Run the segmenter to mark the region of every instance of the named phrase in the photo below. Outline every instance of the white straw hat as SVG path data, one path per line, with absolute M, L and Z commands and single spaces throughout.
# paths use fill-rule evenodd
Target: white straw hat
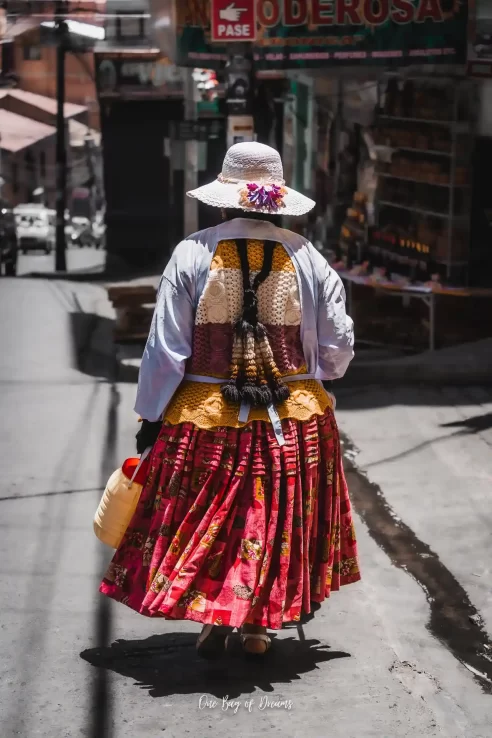
M 285 186 L 282 163 L 279 153 L 271 147 L 255 142 L 244 142 L 232 146 L 226 154 L 221 173 L 215 181 L 191 191 L 187 195 L 213 207 L 236 209 L 241 209 L 246 211 L 300 216 L 310 211 L 315 205 L 314 201 L 298 192 Z

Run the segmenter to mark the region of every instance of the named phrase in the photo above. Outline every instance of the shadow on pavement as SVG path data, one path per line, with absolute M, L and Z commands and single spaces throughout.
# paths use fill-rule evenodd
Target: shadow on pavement
M 92 683 L 90 707 L 88 717 L 90 729 L 87 733 L 88 738 L 107 738 L 112 735 L 111 731 L 113 712 L 114 708 L 109 683 L 107 671 L 99 670 L 94 673 Z M 103 456 L 101 460 L 100 479 L 102 489 L 117 463 L 116 459 L 118 431 L 118 409 L 120 398 L 116 385 L 112 381 Z M 108 649 L 111 642 L 112 618 L 109 598 L 99 596 L 96 610 L 94 614 L 94 637 L 98 647 L 96 650 L 104 651 Z M 107 565 L 106 554 L 101 547 L 100 552 L 99 571 L 96 572 L 96 582 L 99 583 L 103 576 Z
M 113 321 L 93 313 L 79 312 L 69 312 L 72 341 L 73 361 L 74 368 L 87 375 L 94 377 L 102 377 L 110 381 L 114 378 L 117 369 L 116 358 L 113 343 Z
M 430 613 L 427 628 L 448 649 L 450 653 L 472 673 L 484 692 L 492 694 L 492 663 L 489 655 L 492 651 L 492 644 L 481 616 L 463 587 L 453 574 L 439 558 L 438 554 L 425 542 L 419 539 L 412 529 L 398 517 L 386 499 L 381 488 L 369 480 L 365 473 L 361 472 L 353 462 L 355 447 L 344 437 L 346 475 L 354 508 L 365 523 L 371 536 L 381 550 L 387 554 L 394 566 L 403 570 L 419 584 L 425 593 L 429 606 Z
M 470 418 L 443 424 L 439 427 L 462 428 L 463 432 L 474 433 L 478 433 L 492 428 L 492 413 L 488 413 L 482 415 L 474 416 Z
M 287 684 L 299 679 L 301 675 L 317 669 L 319 664 L 336 659 L 351 657 L 349 653 L 329 650 L 329 646 L 314 640 L 299 641 L 294 638 L 273 639 L 272 650 L 262 659 L 257 662 L 243 658 L 237 636 L 232 636 L 227 656 L 220 662 L 206 662 L 197 656 L 195 649 L 197 635 L 193 633 L 175 633 L 152 636 L 142 641 L 118 640 L 108 648 L 86 650 L 79 655 L 92 665 L 135 680 L 137 686 L 149 691 L 150 696 L 157 698 L 178 694 L 210 694 L 219 699 L 226 697 L 233 699 L 252 692 L 257 688 L 267 692 L 274 692 L 274 684 Z
M 126 346 L 116 345 L 114 341 L 114 321 L 96 314 L 79 311 L 70 313 L 73 360 L 73 366 L 79 371 L 86 375 L 125 384 L 137 384 L 139 374 L 139 361 L 143 352 L 143 345 Z

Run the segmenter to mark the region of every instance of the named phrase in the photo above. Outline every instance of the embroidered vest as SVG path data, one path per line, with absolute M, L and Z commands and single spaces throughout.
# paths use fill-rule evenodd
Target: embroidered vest
M 224 379 L 224 385 L 235 379 L 239 371 L 243 372 L 242 385 L 248 378 L 258 386 L 267 384 L 275 390 L 282 377 L 305 374 L 307 370 L 303 354 L 300 330 L 301 322 L 301 309 L 297 275 L 291 259 L 281 244 L 275 244 L 268 275 L 257 289 L 258 322 L 264 327 L 267 341 L 265 346 L 261 339 L 253 341 L 251 335 L 245 337 L 245 341 L 238 343 L 235 327 L 243 312 L 245 291 L 239 251 L 235 241 L 223 241 L 218 244 L 211 266 L 207 282 L 200 298 L 195 318 L 192 353 L 186 368 L 187 373 L 215 379 L 215 383 L 184 381 L 174 396 L 163 418 L 173 424 L 191 422 L 202 428 L 226 426 L 239 427 L 244 424 L 238 420 L 240 402 L 228 399 L 216 379 Z M 284 398 L 277 398 L 277 410 L 281 419 L 288 418 L 306 420 L 314 414 L 323 414 L 332 401 L 321 385 L 313 380 L 301 380 L 290 384 Z M 263 241 L 247 240 L 247 256 L 252 284 L 264 265 L 265 251 Z M 254 402 L 248 419 L 269 421 L 267 410 Z

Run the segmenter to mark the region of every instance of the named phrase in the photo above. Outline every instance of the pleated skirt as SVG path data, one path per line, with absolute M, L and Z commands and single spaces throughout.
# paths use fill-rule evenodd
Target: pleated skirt
M 177 425 L 164 424 L 151 455 L 148 477 L 135 514 L 101 584 L 99 591 L 146 616 L 238 627 L 246 622 L 279 630 L 285 622 L 296 622 L 342 586 L 360 580 L 355 531 L 342 462 L 338 429 L 331 408 L 323 414 L 302 422 L 288 419 L 281 422 L 286 443 L 280 448 L 269 424 L 258 420 L 241 429 L 226 427 L 205 430 L 188 423 Z

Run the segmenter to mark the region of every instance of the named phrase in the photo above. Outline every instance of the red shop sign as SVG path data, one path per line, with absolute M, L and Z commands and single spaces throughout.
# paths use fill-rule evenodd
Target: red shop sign
M 213 42 L 252 42 L 256 40 L 256 0 L 211 0 L 211 36 Z

